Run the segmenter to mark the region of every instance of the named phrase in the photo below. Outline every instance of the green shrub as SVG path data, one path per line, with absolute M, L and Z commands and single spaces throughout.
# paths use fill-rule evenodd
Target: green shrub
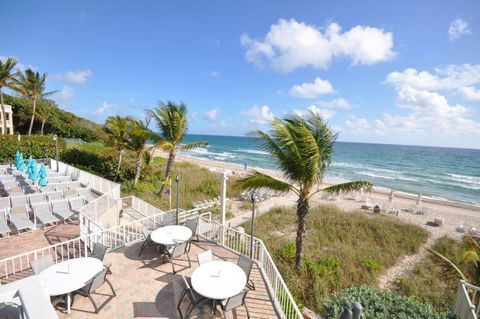
M 402 296 L 397 293 L 390 291 L 381 291 L 375 288 L 368 286 L 359 286 L 361 287 L 350 288 L 340 293 L 335 295 L 328 301 L 324 303 L 324 318 L 338 319 L 344 309 L 351 308 L 353 302 L 359 302 L 363 307 L 364 317 L 370 319 L 410 318 L 423 319 L 431 319 L 456 318 L 452 314 L 437 312 L 430 304 L 424 303 L 412 297 L 408 297 Z
M 25 159 L 29 157 L 30 155 L 37 159 L 50 157 L 51 158 L 55 158 L 55 141 L 53 141 L 52 136 L 42 135 L 21 136 L 20 142 L 16 135 L 0 135 L 0 163 L 4 163 L 6 164 L 14 162 L 15 154 L 18 149 L 22 153 Z M 64 140 L 60 138 L 58 141 L 59 151 L 61 151 L 65 146 Z
M 381 265 L 377 260 L 370 258 L 366 258 L 361 261 L 361 265 L 366 269 L 373 272 L 373 271 L 377 271 L 381 269 Z
M 296 253 L 296 247 L 295 243 L 287 243 L 287 244 L 281 247 L 281 249 L 280 254 L 283 259 L 292 261 L 295 257 Z

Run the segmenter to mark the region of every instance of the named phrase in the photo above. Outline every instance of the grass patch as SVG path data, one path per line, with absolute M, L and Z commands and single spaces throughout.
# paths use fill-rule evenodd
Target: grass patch
M 256 235 L 263 239 L 273 256 L 277 265 L 293 295 L 307 307 L 318 312 L 322 311 L 322 302 L 332 294 L 354 286 L 366 285 L 376 286 L 378 273 L 386 268 L 393 266 L 398 259 L 403 255 L 416 253 L 422 243 L 426 241 L 428 234 L 423 228 L 406 224 L 387 216 L 375 215 L 366 215 L 362 213 L 344 213 L 335 206 L 331 205 L 323 205 L 311 209 L 307 219 L 304 259 L 300 271 L 294 271 L 296 212 L 293 208 L 274 208 L 270 212 L 259 217 L 256 223 Z M 244 228 L 249 229 L 248 225 Z
M 396 283 L 396 290 L 405 295 L 415 297 L 423 301 L 431 303 L 438 309 L 446 311 L 452 308 L 455 298 L 456 292 L 460 278 L 458 274 L 448 265 L 433 254 L 429 254 L 426 258 L 415 266 L 412 272 L 405 278 L 400 278 Z M 435 243 L 433 249 L 439 252 L 451 260 L 458 261 L 465 244 L 462 241 L 454 240 L 448 237 L 441 237 Z M 475 284 L 473 270 L 471 265 L 464 263 L 459 265 L 463 273 Z

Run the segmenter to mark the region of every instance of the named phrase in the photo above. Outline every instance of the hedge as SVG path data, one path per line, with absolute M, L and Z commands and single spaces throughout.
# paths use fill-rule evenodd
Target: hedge
M 391 291 L 381 291 L 375 288 L 368 286 L 362 286 L 347 289 L 336 295 L 330 300 L 323 304 L 325 311 L 324 318 L 339 318 L 344 309 L 351 308 L 353 302 L 359 302 L 363 307 L 363 317 L 370 319 L 388 319 L 392 318 L 405 319 L 409 318 L 424 319 L 443 319 L 456 318 L 453 314 L 444 313 L 436 311 L 430 304 L 423 303 L 415 298 L 403 296 Z
M 117 167 L 118 159 L 118 155 L 116 151 L 109 147 L 90 145 L 75 145 L 67 148 L 61 152 L 60 157 L 61 160 L 69 164 L 111 180 L 114 179 Z M 117 181 L 133 180 L 135 173 L 135 160 L 134 155 L 130 152 L 126 152 L 123 158 L 118 180 Z
M 53 139 L 52 135 L 41 135 L 21 136 L 20 141 L 18 141 L 18 135 L 0 135 L 0 163 L 7 164 L 13 163 L 14 161 L 16 151 L 18 150 L 23 153 L 24 158 L 28 158 L 30 155 L 37 159 L 40 158 L 55 158 L 55 142 Z M 65 141 L 60 137 L 58 141 L 59 153 L 65 146 Z

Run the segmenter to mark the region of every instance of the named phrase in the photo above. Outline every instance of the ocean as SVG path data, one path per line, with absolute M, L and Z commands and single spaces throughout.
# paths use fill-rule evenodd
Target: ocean
M 334 182 L 360 180 L 367 180 L 373 182 L 375 186 L 416 194 L 421 193 L 426 196 L 480 205 L 480 150 L 415 146 L 337 142 L 335 148 L 332 164 L 327 171 L 326 180 Z M 225 162 L 241 164 L 247 164 L 249 168 L 254 167 L 269 169 L 276 169 L 275 163 L 267 153 L 260 150 L 253 138 L 244 137 L 219 136 L 190 134 L 186 137 L 185 142 L 198 141 L 208 141 L 209 145 L 184 153 L 191 156 Z

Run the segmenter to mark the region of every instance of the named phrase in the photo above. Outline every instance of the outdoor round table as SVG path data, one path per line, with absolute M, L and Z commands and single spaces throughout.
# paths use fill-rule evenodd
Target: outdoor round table
M 240 267 L 233 263 L 225 261 L 213 261 L 202 265 L 195 269 L 191 278 L 191 283 L 194 290 L 199 294 L 205 297 L 213 300 L 213 311 L 214 313 L 217 301 L 223 300 L 234 296 L 240 293 L 245 288 L 247 281 L 246 274 Z
M 184 226 L 178 225 L 171 225 L 169 226 L 165 226 L 157 229 L 151 232 L 150 237 L 153 242 L 166 246 L 170 246 L 182 243 L 189 240 L 193 235 L 192 231 L 188 228 Z
M 70 315 L 71 293 L 83 287 L 96 275 L 103 270 L 103 263 L 99 259 L 90 257 L 83 257 L 64 261 L 51 266 L 44 270 L 39 274 L 37 276 L 40 282 L 45 286 L 47 293 L 51 296 L 67 295 L 67 310 Z

